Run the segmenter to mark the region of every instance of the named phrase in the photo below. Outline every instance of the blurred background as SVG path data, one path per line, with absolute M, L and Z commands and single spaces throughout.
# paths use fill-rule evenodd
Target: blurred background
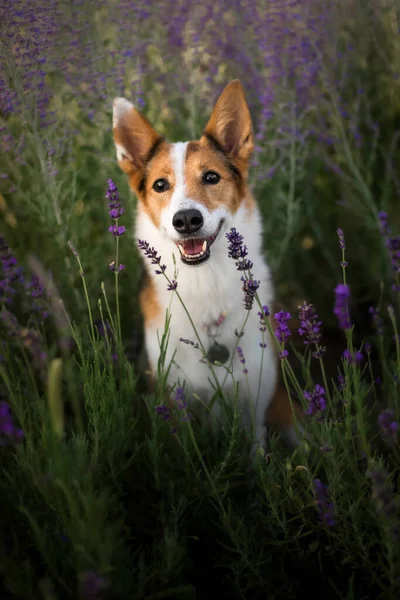
M 400 228 L 399 132 L 400 128 L 400 2 L 396 0 L 202 0 L 166 0 L 150 3 L 138 0 L 6 0 L 1 7 L 0 132 L 0 229 L 21 265 L 33 254 L 52 277 L 72 319 L 83 326 L 87 323 L 79 269 L 67 243 L 71 239 L 79 251 L 94 312 L 98 318 L 97 300 L 101 295 L 101 281 L 111 288 L 114 277 L 107 266 L 114 257 L 114 239 L 108 232 L 107 179 L 115 180 L 127 211 L 119 222 L 130 230 L 136 201 L 117 165 L 111 133 L 112 99 L 123 95 L 138 106 L 160 132 L 172 141 L 199 137 L 217 96 L 231 79 L 239 78 L 244 86 L 253 117 L 256 146 L 250 180 L 264 216 L 265 246 L 277 283 L 278 295 L 291 312 L 305 299 L 315 304 L 328 332 L 335 326 L 333 289 L 342 279 L 341 257 L 336 230 L 340 226 L 345 232 L 353 318 L 362 338 L 371 328 L 368 308 L 382 302 L 382 294 L 390 294 L 393 271 L 379 227 L 378 211 L 387 211 L 393 231 Z M 119 279 L 124 342 L 134 355 L 140 342 L 140 318 L 137 299 L 142 266 L 134 238 L 126 234 L 120 241 L 120 260 L 127 266 Z

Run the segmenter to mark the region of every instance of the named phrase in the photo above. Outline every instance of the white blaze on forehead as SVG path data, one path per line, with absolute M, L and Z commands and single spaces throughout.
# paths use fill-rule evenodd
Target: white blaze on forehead
M 173 196 L 172 200 L 179 198 L 180 202 L 184 201 L 186 198 L 186 190 L 185 171 L 186 155 L 188 142 L 178 142 L 171 145 L 171 159 L 175 177 L 175 182 Z

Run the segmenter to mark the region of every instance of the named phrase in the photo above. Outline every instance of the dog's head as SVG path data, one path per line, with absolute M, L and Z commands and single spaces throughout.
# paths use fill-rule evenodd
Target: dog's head
M 229 226 L 233 217 L 246 196 L 248 165 L 253 148 L 253 140 L 251 119 L 241 83 L 237 79 L 227 86 L 218 100 L 200 141 L 168 144 L 154 129 L 145 117 L 127 100 L 120 98 L 114 99 L 113 122 L 113 133 L 120 167 L 127 173 L 131 187 L 138 197 L 140 209 L 144 211 L 163 235 L 179 248 L 182 262 L 189 265 L 199 265 L 210 257 L 211 247 L 224 225 Z

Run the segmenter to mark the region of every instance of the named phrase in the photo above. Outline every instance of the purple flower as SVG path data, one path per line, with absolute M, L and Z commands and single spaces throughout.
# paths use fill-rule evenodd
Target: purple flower
M 179 338 L 181 339 L 179 341 L 188 345 L 190 345 L 197 349 L 199 349 L 199 345 L 198 342 L 195 342 L 191 340 L 183 338 Z
M 188 403 L 185 397 L 185 391 L 183 387 L 177 387 L 175 390 L 175 401 L 179 410 L 183 410 L 187 409 Z
M 258 316 L 260 317 L 260 330 L 261 332 L 265 332 L 267 328 L 265 323 L 265 319 L 270 315 L 270 312 L 268 306 L 264 305 L 261 313 L 261 311 L 258 312 Z
M 290 312 L 280 311 L 274 314 L 274 319 L 278 322 L 278 326 L 275 332 L 276 338 L 282 343 L 286 342 L 290 338 L 291 334 L 289 327 L 287 323 L 291 318 Z
M 119 237 L 123 235 L 126 231 L 126 227 L 124 226 L 113 225 L 109 227 L 109 232 L 113 234 L 115 237 Z
M 241 277 L 242 285 L 242 289 L 244 293 L 244 305 L 247 310 L 251 310 L 254 302 L 254 299 L 260 284 L 260 282 L 252 279 L 253 278 L 246 279 L 245 277 Z
M 391 527 L 390 528 L 392 536 L 397 539 L 399 535 L 399 528 L 397 514 L 397 505 L 393 495 L 392 485 L 388 473 L 381 469 L 376 469 L 367 473 L 367 474 L 371 480 L 372 486 L 372 495 L 377 504 L 378 511 L 382 516 L 386 520 L 390 523 Z
M 124 212 L 125 210 L 119 200 L 119 195 L 118 190 L 116 186 L 110 178 L 108 181 L 108 190 L 106 196 L 108 200 L 110 210 L 109 214 L 112 219 L 118 220 Z
M 369 355 L 372 351 L 372 347 L 371 343 L 367 342 L 365 342 L 364 345 L 365 352 Z
M 355 364 L 355 365 L 359 364 L 363 361 L 364 357 L 363 353 L 359 350 L 356 351 L 352 354 L 349 349 L 347 349 L 343 352 L 343 356 L 348 363 L 351 364 Z
M 68 245 L 72 252 L 76 258 L 79 258 L 79 253 L 76 248 L 72 241 L 70 241 L 72 240 L 68 241 Z
M 109 264 L 109 268 L 112 272 L 116 272 L 116 263 L 115 261 L 111 261 Z M 123 271 L 125 269 L 125 265 L 123 264 L 119 264 L 118 269 L 119 272 Z
M 334 506 L 329 497 L 328 485 L 322 483 L 320 479 L 314 479 L 313 484 L 316 505 L 320 521 L 325 525 L 331 527 L 335 525 L 334 512 Z
M 395 418 L 394 411 L 391 409 L 385 409 L 380 413 L 378 417 L 378 421 L 381 431 L 383 437 L 388 441 L 395 441 L 397 438 L 398 424 Z
M 239 360 L 244 366 L 246 362 L 242 348 L 239 345 L 236 350 L 239 358 Z M 246 367 L 243 368 L 243 373 L 247 375 L 248 371 Z
M 310 304 L 304 302 L 299 308 L 299 318 L 301 322 L 301 326 L 298 330 L 300 336 L 305 336 L 304 344 L 307 345 L 314 344 L 319 345 L 321 341 L 322 336 L 320 332 L 322 323 L 318 318 L 315 308 Z M 322 347 L 312 354 L 314 358 L 321 358 L 327 348 Z
M 0 400 L 0 446 L 13 445 L 17 443 L 21 442 L 24 436 L 22 429 L 16 427 L 14 423 L 12 418 L 10 405 L 6 402 Z
M 378 336 L 379 334 L 380 336 L 384 334 L 384 324 L 383 319 L 378 310 L 378 309 L 375 308 L 371 306 L 368 310 L 369 314 L 372 316 L 372 320 L 376 330 Z
M 339 239 L 339 243 L 340 249 L 345 250 L 346 248 L 344 233 L 342 229 L 338 227 L 337 232 Z
M 156 412 L 161 416 L 163 420 L 168 421 L 170 420 L 170 409 L 163 403 L 160 405 L 155 407 Z
M 103 596 L 103 591 L 109 586 L 105 579 L 95 572 L 91 570 L 85 572 L 80 575 L 80 593 L 84 600 L 100 600 Z
M 161 258 L 158 254 L 154 247 L 150 247 L 149 243 L 147 241 L 138 239 L 138 247 L 144 252 L 145 256 L 151 260 L 151 264 L 159 266 L 159 270 L 154 271 L 157 274 L 162 274 L 166 269 L 166 265 L 161 265 Z
M 236 261 L 236 266 L 238 271 L 249 270 L 252 268 L 253 264 L 251 261 L 245 258 L 248 255 L 247 248 L 243 243 L 243 236 L 239 234 L 235 228 L 231 228 L 230 232 L 225 234 L 228 241 L 228 256 Z
M 345 389 L 346 387 L 346 377 L 340 374 L 337 377 L 337 386 L 339 391 L 341 391 Z
M 167 289 L 169 291 L 173 291 L 177 289 L 178 284 L 176 280 L 172 280 L 171 283 L 168 284 Z
M 389 225 L 388 218 L 388 214 L 385 212 L 380 212 L 379 216 L 381 232 L 385 240 L 385 243 L 387 250 L 388 248 L 392 268 L 395 273 L 400 273 L 400 235 L 393 236 Z
M 322 413 L 326 410 L 326 406 L 325 389 L 321 385 L 317 384 L 313 392 L 304 391 L 304 396 L 307 401 L 308 399 L 308 407 L 304 414 L 311 415 L 315 415 L 318 413 Z
M 348 285 L 344 284 L 338 284 L 335 290 L 336 301 L 335 302 L 334 313 L 338 319 L 340 328 L 347 330 L 351 328 L 349 312 L 350 289 Z
M 10 249 L 3 235 L 0 233 L 0 300 L 4 300 L 5 304 L 10 304 L 15 294 L 15 283 L 23 281 L 23 269 L 17 266 L 17 260 L 12 254 Z

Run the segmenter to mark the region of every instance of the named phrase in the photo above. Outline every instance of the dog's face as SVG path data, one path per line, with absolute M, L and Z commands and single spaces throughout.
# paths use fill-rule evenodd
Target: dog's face
M 248 162 L 253 149 L 251 118 L 240 81 L 233 81 L 224 91 L 216 103 L 210 119 L 200 140 L 170 144 L 160 137 L 150 124 L 129 101 L 120 98 L 114 99 L 113 131 L 119 165 L 128 174 L 130 186 L 138 197 L 140 210 L 144 210 L 163 236 L 179 248 L 182 262 L 188 265 L 198 265 L 208 260 L 212 251 L 211 247 L 224 225 L 229 223 L 243 201 L 246 193 Z

